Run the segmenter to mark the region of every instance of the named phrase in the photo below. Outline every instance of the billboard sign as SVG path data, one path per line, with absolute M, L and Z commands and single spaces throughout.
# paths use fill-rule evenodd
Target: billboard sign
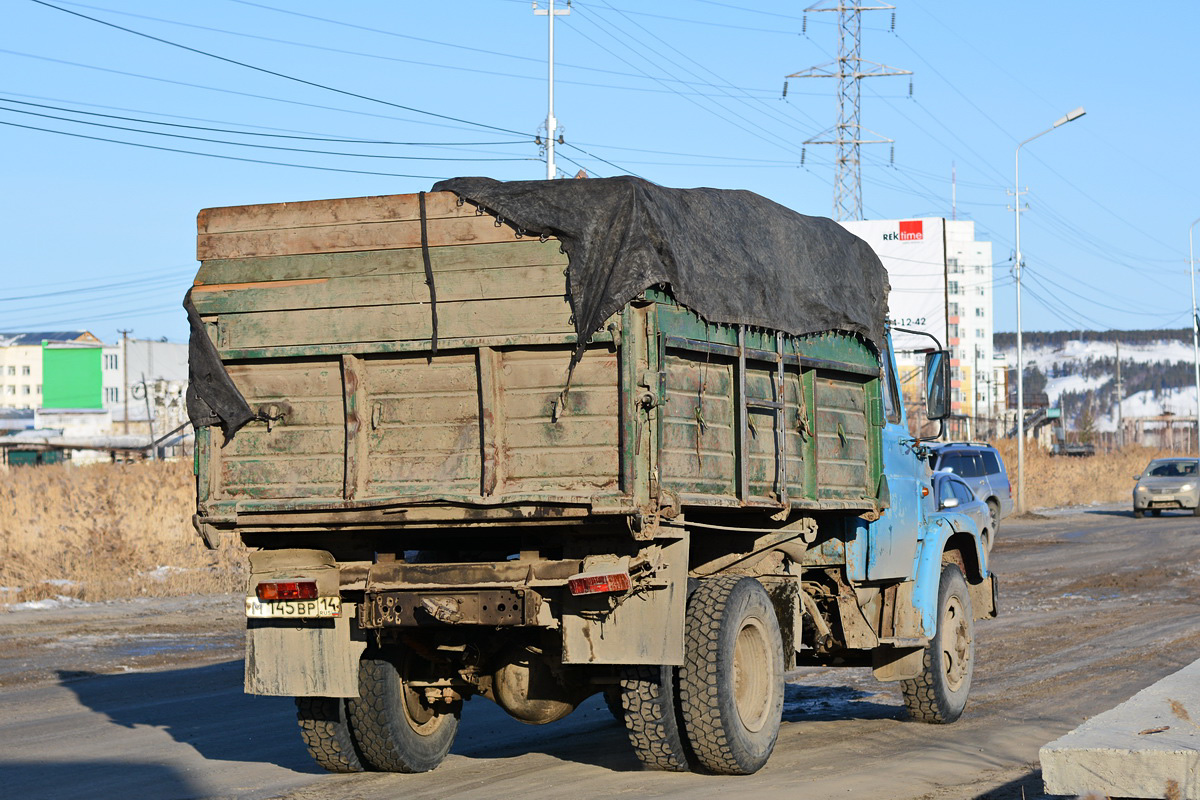
M 948 347 L 947 286 L 947 269 L 944 219 L 940 217 L 904 220 L 845 220 L 838 223 L 869 244 L 879 257 L 888 273 L 891 286 L 889 297 L 889 321 L 893 326 L 924 331 L 936 337 L 943 347 Z M 897 333 L 892 337 L 896 351 L 930 349 L 933 343 L 926 337 Z

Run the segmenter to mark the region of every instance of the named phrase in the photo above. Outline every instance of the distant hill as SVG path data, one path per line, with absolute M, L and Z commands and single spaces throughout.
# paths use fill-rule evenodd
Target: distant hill
M 1196 393 L 1191 329 L 1160 329 L 1139 331 L 1078 331 L 1028 332 L 1023 334 L 1026 394 L 1045 392 L 1051 406 L 1061 408 L 1069 429 L 1078 429 L 1081 419 L 1089 415 L 1098 431 L 1114 430 L 1116 426 L 1117 389 L 1116 380 L 1116 346 L 1119 341 L 1123 389 L 1120 408 L 1125 418 L 1158 416 L 1168 412 L 1188 417 L 1196 412 Z M 1016 362 L 1016 333 L 1001 333 L 994 336 L 995 351 L 1005 354 L 1012 365 Z M 1009 385 L 1015 393 L 1015 369 L 1010 369 Z

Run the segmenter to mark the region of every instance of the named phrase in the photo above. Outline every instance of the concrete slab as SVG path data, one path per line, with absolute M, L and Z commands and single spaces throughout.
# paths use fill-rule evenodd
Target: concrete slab
M 1200 800 L 1200 660 L 1141 691 L 1117 707 L 1092 718 L 1067 735 L 1042 747 L 1040 757 L 1046 793 L 1052 795 L 1081 795 L 1091 793 L 1120 798 L 1167 798 L 1171 800 Z

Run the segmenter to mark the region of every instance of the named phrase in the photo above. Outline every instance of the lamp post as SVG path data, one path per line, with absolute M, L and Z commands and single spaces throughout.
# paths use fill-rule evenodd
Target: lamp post
M 1196 410 L 1198 454 L 1200 454 L 1200 319 L 1197 315 L 1196 284 L 1196 278 L 1193 239 L 1193 230 L 1197 223 L 1200 223 L 1200 217 L 1189 226 L 1189 270 L 1191 282 L 1193 339 L 1196 387 L 1197 391 L 1197 405 Z
M 1019 156 L 1021 147 L 1055 129 L 1084 115 L 1086 110 L 1081 106 L 1071 111 L 1053 123 L 1051 127 L 1019 143 L 1015 150 L 1014 185 L 1015 236 L 1015 267 L 1017 334 L 1018 454 L 1018 489 L 1017 510 L 1020 514 L 1025 511 L 1025 471 L 1024 467 L 1025 425 L 1023 382 L 1023 344 L 1021 314 L 1021 284 L 1022 262 L 1020 230 L 1020 215 Z

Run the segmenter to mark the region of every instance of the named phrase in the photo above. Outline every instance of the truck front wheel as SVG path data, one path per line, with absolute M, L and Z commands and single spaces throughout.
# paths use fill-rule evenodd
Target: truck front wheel
M 383 771 L 413 773 L 431 771 L 443 761 L 454 741 L 458 727 L 461 703 L 427 703 L 424 693 L 408 685 L 416 676 L 419 658 L 406 652 L 395 663 L 378 656 L 366 656 L 360 662 L 359 683 L 361 697 L 348 699 L 347 704 L 353 735 L 362 755 L 371 767 Z
M 297 716 L 302 738 L 311 756 L 317 764 L 328 771 L 338 773 L 352 773 L 364 771 L 365 767 L 360 758 L 350 731 L 344 700 L 340 698 L 314 697 L 296 697 Z
M 698 763 L 713 773 L 739 775 L 754 773 L 766 763 L 778 737 L 783 705 L 783 652 L 779 624 L 769 595 L 758 581 L 748 577 L 724 576 L 704 580 L 688 600 L 684 665 L 679 669 L 680 701 L 687 737 Z
M 967 583 L 960 568 L 956 564 L 948 563 L 943 566 L 939 587 L 937 629 L 933 638 L 924 651 L 922 671 L 916 678 L 900 682 L 902 693 L 907 710 L 913 719 L 929 723 L 946 724 L 956 721 L 964 711 L 970 690 L 974 659 L 973 618 Z

